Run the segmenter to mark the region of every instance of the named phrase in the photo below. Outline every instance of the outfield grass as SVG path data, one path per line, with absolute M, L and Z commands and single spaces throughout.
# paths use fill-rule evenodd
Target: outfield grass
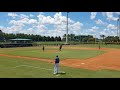
M 59 55 L 59 56 L 61 60 L 66 59 L 85 59 L 97 56 L 98 55 L 105 53 L 105 51 L 93 50 L 77 50 L 73 49 L 75 50 L 71 49 L 62 49 L 62 51 L 59 51 L 57 46 L 56 48 L 53 47 L 46 47 L 44 52 L 42 51 L 42 47 L 31 47 L 29 48 L 4 48 L 0 49 L 0 53 L 5 54 L 15 55 L 24 56 L 34 57 L 41 58 L 45 58 L 54 60 L 55 56 L 58 55 Z M 54 50 L 56 51 L 53 51 Z
M 102 47 L 100 48 L 113 48 L 120 49 L 120 45 L 116 45 L 110 44 L 106 45 L 104 44 L 99 45 Z M 83 47 L 87 47 L 98 48 L 100 46 L 97 44 L 80 44 L 79 46 Z
M 46 42 L 34 42 L 34 44 L 38 44 L 43 45 L 43 44 L 48 45 L 46 44 L 50 45 L 48 44 L 52 45 L 59 44 L 64 44 L 66 42 L 61 42 L 53 41 L 55 42 L 48 41 Z
M 120 77 L 120 71 L 106 70 L 93 71 L 89 70 L 82 69 L 78 69 L 62 66 L 60 64 L 60 71 L 63 71 L 67 73 L 63 75 L 61 74 L 58 75 L 60 76 L 53 75 L 53 71 L 54 65 L 50 63 L 39 61 L 29 60 L 23 59 L 19 59 L 4 57 L 0 56 L 0 78 L 116 78 Z M 23 65 L 28 65 L 26 66 L 21 66 Z M 49 70 L 44 70 L 47 69 Z

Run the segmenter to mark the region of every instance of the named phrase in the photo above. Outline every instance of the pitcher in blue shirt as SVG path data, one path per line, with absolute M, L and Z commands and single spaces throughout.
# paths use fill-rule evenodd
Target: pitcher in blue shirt
M 54 74 L 58 74 L 59 63 L 60 59 L 59 60 L 58 54 L 55 59 L 55 63 L 54 70 Z

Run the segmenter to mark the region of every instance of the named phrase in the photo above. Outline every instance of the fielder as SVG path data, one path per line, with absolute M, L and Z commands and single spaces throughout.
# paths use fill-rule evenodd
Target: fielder
M 43 46 L 43 52 L 44 50 L 44 44 Z
M 58 54 L 55 59 L 54 72 L 54 74 L 58 74 L 59 63 L 60 59 L 59 60 Z
M 99 50 L 101 48 L 99 44 Z
M 62 45 L 61 43 L 59 50 L 61 51 L 62 47 Z
M 100 43 L 99 41 L 99 50 L 101 48 Z

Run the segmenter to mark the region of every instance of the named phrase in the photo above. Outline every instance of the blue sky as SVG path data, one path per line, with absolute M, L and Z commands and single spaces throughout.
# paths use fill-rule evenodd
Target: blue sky
M 34 34 L 49 36 L 60 36 L 62 37 L 66 32 L 66 12 L 0 12 L 0 28 L 3 32 L 8 33 L 12 33 L 16 34 L 17 33 Z M 117 24 L 116 20 L 118 19 L 118 15 L 120 15 L 120 12 L 69 12 L 68 16 L 69 18 L 69 25 L 68 32 L 69 34 L 84 35 L 93 35 L 99 38 L 100 35 L 103 34 L 107 36 L 109 35 L 112 36 L 116 36 L 117 32 L 116 28 L 117 30 L 116 24 Z

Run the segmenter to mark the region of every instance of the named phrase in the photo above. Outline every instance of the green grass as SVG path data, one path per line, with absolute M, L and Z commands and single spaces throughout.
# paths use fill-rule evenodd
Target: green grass
M 0 78 L 119 78 L 120 76 L 120 71 L 106 70 L 102 70 L 94 71 L 82 69 L 78 69 L 62 66 L 60 64 L 60 71 L 63 71 L 67 73 L 63 75 L 61 73 L 59 76 L 53 75 L 53 71 L 54 65 L 50 63 L 39 61 L 29 60 L 23 59 L 19 59 L 4 57 L 0 56 Z M 22 65 L 29 65 L 27 66 L 20 66 Z M 43 70 L 45 69 L 51 69 L 49 70 Z M 29 67 L 30 66 L 32 67 Z
M 106 44 L 101 44 L 101 46 L 100 44 L 101 48 L 113 48 L 120 49 L 120 45 L 115 45 L 111 44 L 105 45 Z M 77 46 L 83 47 L 87 47 L 98 48 L 99 44 L 98 46 L 98 44 L 82 44 Z
M 47 45 L 48 44 L 52 45 L 57 44 L 64 44 L 66 42 L 60 42 L 52 41 L 54 42 L 48 41 L 46 42 L 34 42 L 34 44 L 38 44 L 43 45 L 43 44 Z
M 73 49 L 75 50 L 69 49 L 64 49 L 63 47 L 62 51 L 59 51 L 57 46 L 56 48 L 53 47 L 46 47 L 44 52 L 43 52 L 41 47 L 31 47 L 29 48 L 4 48 L 0 49 L 0 53 L 5 54 L 15 55 L 24 56 L 34 57 L 41 58 L 45 58 L 54 60 L 55 56 L 58 55 L 59 55 L 59 56 L 61 60 L 66 59 L 85 59 L 97 56 L 98 55 L 105 53 L 105 51 L 93 50 L 77 50 Z M 57 50 L 57 52 L 53 52 L 49 50 Z M 51 52 L 49 52 L 45 51 L 47 50 Z

